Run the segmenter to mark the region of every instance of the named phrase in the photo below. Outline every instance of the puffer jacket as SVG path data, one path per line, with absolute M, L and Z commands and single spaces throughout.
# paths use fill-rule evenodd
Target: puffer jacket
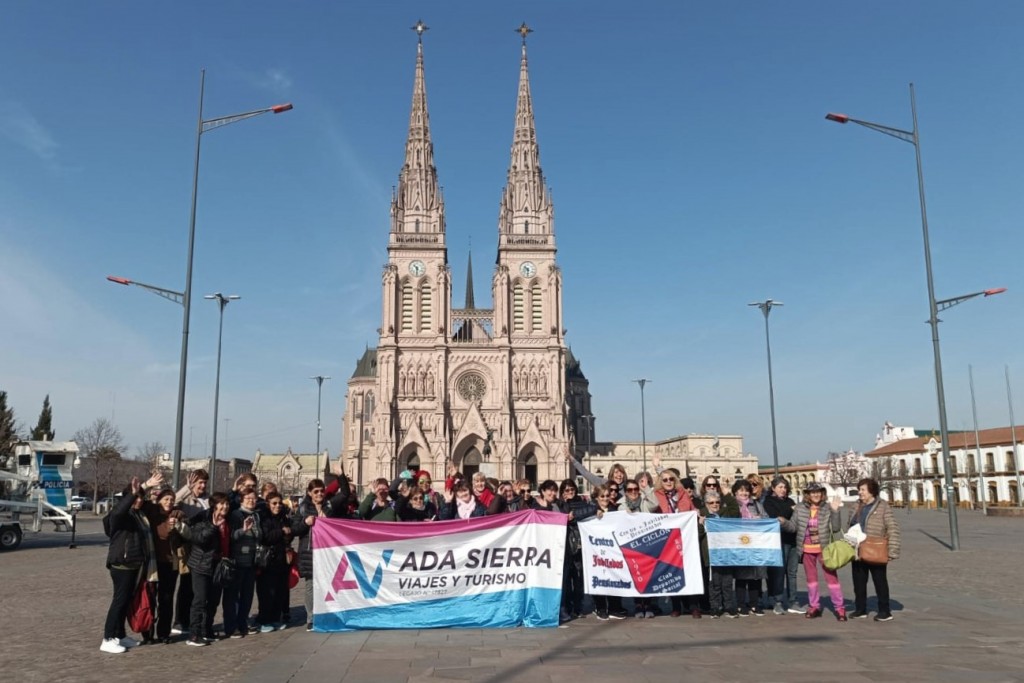
M 286 511 L 282 511 L 275 516 L 268 511 L 260 511 L 257 515 L 260 525 L 260 542 L 271 549 L 268 565 L 275 567 L 284 567 L 287 563 L 286 549 L 290 545 L 291 535 L 285 535 L 285 529 L 291 529 L 291 519 Z
M 873 537 L 882 537 L 888 539 L 888 557 L 890 561 L 899 558 L 901 547 L 901 540 L 900 529 L 891 507 L 887 501 L 881 499 L 877 499 L 868 515 L 866 524 L 862 529 L 866 536 Z M 847 529 L 856 523 L 863 507 L 863 503 L 858 503 L 857 507 L 851 514 L 847 524 Z
M 775 495 L 770 495 L 764 499 L 763 504 L 765 511 L 769 517 L 777 518 L 781 517 L 788 520 L 792 518 L 795 503 L 790 497 L 782 498 Z M 784 527 L 780 533 L 782 544 L 792 546 L 796 545 L 796 539 L 795 532 L 787 531 Z
M 313 565 L 312 538 L 311 527 L 304 522 L 307 517 L 317 517 L 316 508 L 308 493 L 299 504 L 296 513 L 292 516 L 291 527 L 294 537 L 300 538 L 298 551 L 299 571 L 301 578 L 312 579 Z M 325 500 L 322 506 L 324 516 L 330 518 L 343 518 L 347 516 L 349 507 L 350 490 L 347 477 L 343 474 L 339 476 L 339 492 L 333 497 Z
M 212 521 L 212 511 L 208 510 L 192 518 L 190 526 L 186 528 L 185 535 L 191 543 L 187 564 L 191 573 L 212 576 L 217 564 L 221 558 L 221 547 L 220 530 Z
M 106 563 L 106 567 L 117 566 L 137 568 L 143 565 L 147 560 L 147 546 L 145 534 L 150 533 L 131 510 L 137 496 L 131 495 L 130 489 L 126 489 L 123 496 L 118 499 L 114 507 L 109 514 L 110 540 Z
M 794 506 L 792 517 L 781 524 L 783 530 L 796 534 L 796 545 L 798 552 L 803 553 L 807 528 L 810 518 L 811 507 L 809 503 L 805 501 Z M 830 530 L 832 531 L 835 539 L 840 539 L 842 534 L 841 512 L 832 510 L 828 502 L 823 501 L 819 507 L 819 528 L 818 533 L 820 545 L 823 549 L 830 541 Z
M 239 568 L 248 568 L 254 566 L 255 549 L 258 542 L 259 522 L 255 510 L 246 510 L 243 506 L 231 511 L 229 518 L 229 525 L 231 532 L 231 557 Z M 244 526 L 245 519 L 253 516 L 253 526 L 249 531 L 245 531 Z

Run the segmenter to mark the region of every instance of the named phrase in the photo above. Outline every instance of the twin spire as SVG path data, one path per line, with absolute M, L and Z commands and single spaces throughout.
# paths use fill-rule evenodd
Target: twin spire
M 540 166 L 527 62 L 526 37 L 533 31 L 524 23 L 515 31 L 522 36 L 522 51 L 513 140 L 507 182 L 502 194 L 499 212 L 499 235 L 528 234 L 552 236 L 553 211 Z M 412 27 L 418 38 L 413 94 L 404 164 L 399 176 L 399 184 L 392 202 L 392 232 L 417 233 L 444 233 L 444 205 L 437 177 L 429 128 L 423 53 L 423 33 L 429 28 L 420 20 Z

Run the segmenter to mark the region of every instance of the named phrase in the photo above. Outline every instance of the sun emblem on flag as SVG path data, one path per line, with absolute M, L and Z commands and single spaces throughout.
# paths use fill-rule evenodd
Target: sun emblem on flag
M 740 543 L 745 546 L 750 544 L 751 543 L 751 539 L 749 535 L 745 534 L 744 534 L 739 537 L 739 539 Z

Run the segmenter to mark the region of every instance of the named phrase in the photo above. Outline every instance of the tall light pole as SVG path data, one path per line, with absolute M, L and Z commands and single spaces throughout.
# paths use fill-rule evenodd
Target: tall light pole
M 969 382 L 973 422 L 975 438 L 976 454 L 976 463 L 979 479 L 979 493 L 978 497 L 981 505 L 982 512 L 986 512 L 986 496 L 984 472 L 984 466 L 982 462 L 982 455 L 980 447 L 980 437 L 977 416 L 972 366 L 969 363 Z M 966 454 L 966 438 L 964 441 L 965 445 L 964 450 Z M 969 470 L 967 475 L 970 476 Z
M 267 113 L 278 114 L 290 110 L 294 107 L 289 103 L 232 115 L 210 119 L 203 119 L 203 108 L 205 69 L 201 70 L 198 119 L 197 124 L 187 257 L 186 268 L 186 280 L 182 300 L 184 310 L 183 315 L 181 353 L 172 476 L 174 488 L 178 488 L 180 475 L 188 349 L 188 344 L 195 233 L 195 228 L 201 137 L 207 131 Z M 216 433 L 216 422 L 214 428 Z
M 644 387 L 653 381 L 642 377 L 641 379 L 631 380 L 639 385 L 641 398 L 641 411 L 642 433 L 642 454 L 643 466 L 642 471 L 646 473 L 646 443 L 645 420 Z
M 957 511 L 955 504 L 954 485 L 950 464 L 949 443 L 938 328 L 940 304 L 935 297 L 921 155 L 914 86 L 911 82 L 909 86 L 913 129 L 908 131 L 863 120 L 855 119 L 844 114 L 828 113 L 825 119 L 841 124 L 854 123 L 914 145 L 919 194 L 929 307 L 929 323 L 932 336 L 935 380 L 939 417 L 940 434 L 946 494 L 946 506 L 948 511 L 951 542 L 951 550 L 956 551 L 960 548 Z M 947 308 L 979 294 L 999 293 L 993 290 L 988 290 L 962 298 L 946 300 Z
M 316 446 L 317 462 L 317 467 L 318 471 L 322 472 L 319 467 L 320 463 L 320 449 L 321 427 L 321 407 L 322 385 L 325 380 L 331 379 L 331 377 L 318 375 L 310 378 L 317 382 L 318 388 L 318 392 L 317 427 Z
M 784 306 L 782 302 L 775 301 L 771 299 L 768 299 L 763 302 L 754 302 L 747 305 L 752 306 L 756 306 L 761 310 L 764 316 L 766 341 L 770 407 L 771 428 L 772 432 L 773 460 L 774 478 L 779 477 L 779 471 L 776 424 L 774 400 L 773 379 L 770 345 L 769 321 L 769 315 L 772 308 L 778 306 Z
M 217 450 L 218 420 L 221 365 L 224 310 L 229 302 L 240 299 L 239 295 L 230 295 L 226 296 L 218 292 L 211 295 L 207 295 L 203 298 L 217 301 L 219 306 L 219 325 L 217 355 L 214 409 L 213 422 L 214 428 L 209 472 L 210 486 L 216 486 L 215 477 Z
M 1004 365 L 1011 431 L 1011 438 L 1013 457 L 1014 473 L 1017 485 L 1017 498 L 1016 503 L 1018 507 L 1024 505 L 1024 501 L 1022 501 L 1022 493 L 1024 493 L 1024 487 L 1022 487 L 1021 472 L 1021 467 L 1018 459 L 1017 444 L 1015 429 L 1015 424 L 1012 393 L 1010 380 L 1009 367 Z

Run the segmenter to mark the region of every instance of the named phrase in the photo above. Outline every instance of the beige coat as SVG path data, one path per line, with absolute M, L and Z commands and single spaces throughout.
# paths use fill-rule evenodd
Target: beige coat
M 868 516 L 867 521 L 862 530 L 868 537 L 883 537 L 888 539 L 888 552 L 889 560 L 895 560 L 899 558 L 901 545 L 900 528 L 896 521 L 891 507 L 887 501 L 878 499 Z M 862 509 L 863 504 L 859 502 L 847 522 L 847 528 L 856 523 Z

